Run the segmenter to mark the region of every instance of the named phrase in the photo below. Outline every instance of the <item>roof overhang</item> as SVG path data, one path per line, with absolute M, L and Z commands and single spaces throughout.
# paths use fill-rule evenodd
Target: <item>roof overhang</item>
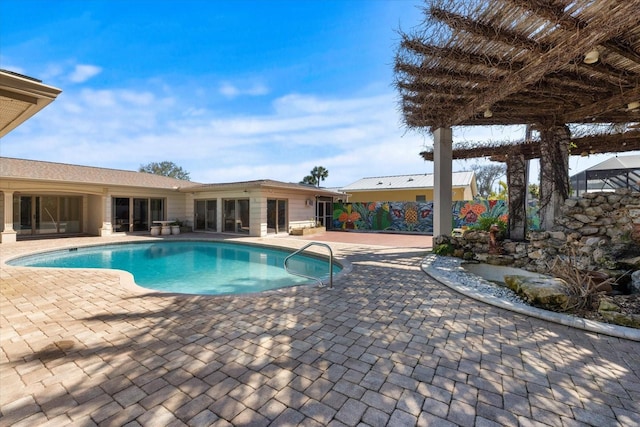
M 34 115 L 52 102 L 62 91 L 57 88 L 43 84 L 41 81 L 4 70 L 0 70 L 0 137 L 4 136 Z
M 181 189 L 181 191 L 194 193 L 212 191 L 229 191 L 265 189 L 273 189 L 299 192 L 307 194 L 312 193 L 316 196 L 339 197 L 346 195 L 341 192 L 303 184 L 289 183 L 272 180 L 255 180 L 253 181 L 235 182 L 229 183 L 203 184 Z

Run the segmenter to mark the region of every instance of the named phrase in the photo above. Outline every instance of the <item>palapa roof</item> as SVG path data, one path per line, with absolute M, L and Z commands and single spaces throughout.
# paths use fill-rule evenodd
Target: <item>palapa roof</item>
M 511 142 L 501 142 L 490 144 L 478 143 L 474 144 L 465 143 L 460 146 L 454 145 L 452 159 L 465 159 L 487 157 L 494 161 L 506 161 L 507 156 L 521 154 L 528 160 L 540 157 L 540 148 L 539 141 L 533 140 L 528 140 L 518 144 Z M 611 152 L 624 152 L 640 150 L 640 131 L 633 130 L 618 134 L 590 135 L 571 139 L 572 146 L 571 153 L 575 155 L 584 155 L 599 154 Z M 434 161 L 434 153 L 431 148 L 420 153 L 424 160 Z
M 548 126 L 572 123 L 630 123 L 640 121 L 640 108 L 633 105 L 640 100 L 640 0 L 433 0 L 426 3 L 424 25 L 412 34 L 403 33 L 395 64 L 395 85 L 400 95 L 400 104 L 406 125 L 410 128 L 432 128 L 471 125 L 541 124 Z M 585 63 L 586 54 L 597 49 L 597 62 Z

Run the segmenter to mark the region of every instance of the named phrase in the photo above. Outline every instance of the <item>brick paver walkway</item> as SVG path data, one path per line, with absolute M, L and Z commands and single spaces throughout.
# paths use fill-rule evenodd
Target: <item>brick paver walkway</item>
M 632 426 L 640 424 L 640 343 L 576 330 L 475 302 L 433 281 L 419 269 L 425 249 L 333 244 L 337 254 L 350 260 L 353 270 L 331 290 L 310 286 L 239 297 L 184 296 L 134 291 L 120 284 L 118 275 L 97 271 L 33 270 L 3 267 L 1 279 L 0 334 L 0 426 L 68 425 L 193 426 L 219 425 L 388 426 L 438 425 L 485 426 L 511 425 L 534 426 Z M 42 241 L 2 246 L 2 256 L 53 243 Z M 300 247 L 305 240 L 273 239 L 268 243 Z

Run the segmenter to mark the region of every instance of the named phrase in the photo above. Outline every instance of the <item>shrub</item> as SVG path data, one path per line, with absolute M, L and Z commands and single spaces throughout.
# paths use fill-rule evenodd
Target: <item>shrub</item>
M 454 251 L 454 246 L 449 243 L 442 243 L 444 244 L 437 245 L 434 249 L 434 253 L 437 255 L 449 256 L 452 255 Z
M 469 228 L 473 230 L 490 231 L 491 226 L 495 223 L 498 227 L 500 233 L 505 233 L 507 229 L 507 224 L 505 221 L 501 220 L 497 217 L 484 217 L 480 216 L 476 223 Z

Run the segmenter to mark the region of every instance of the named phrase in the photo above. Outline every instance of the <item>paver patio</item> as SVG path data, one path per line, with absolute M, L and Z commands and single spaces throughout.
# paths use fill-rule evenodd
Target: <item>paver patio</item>
M 106 271 L 35 270 L 3 266 L 1 275 L 0 338 L 2 352 L 0 363 L 0 426 L 64 425 L 199 426 L 211 425 L 396 426 L 428 425 L 495 426 L 501 425 L 598 426 L 631 426 L 640 424 L 640 343 L 578 330 L 485 305 L 446 288 L 419 270 L 425 248 L 371 246 L 355 243 L 331 243 L 336 254 L 352 263 L 351 273 L 335 283 L 335 289 L 305 286 L 248 296 L 204 296 L 170 295 L 122 286 L 119 275 Z M 106 239 L 87 238 L 20 242 L 0 247 L 2 259 L 38 248 L 101 242 Z M 295 248 L 307 243 L 304 239 L 247 239 Z

